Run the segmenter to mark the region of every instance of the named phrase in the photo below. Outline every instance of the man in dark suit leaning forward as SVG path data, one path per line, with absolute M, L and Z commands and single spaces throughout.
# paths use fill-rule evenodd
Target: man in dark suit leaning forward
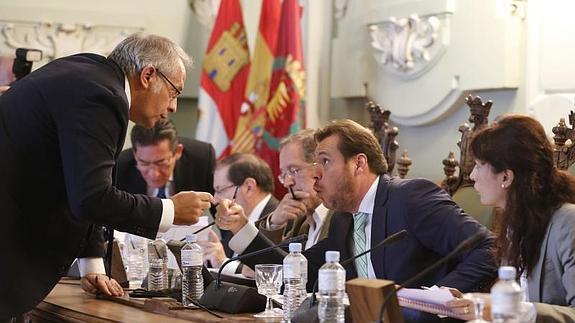
M 345 266 L 347 279 L 362 277 L 388 279 L 400 284 L 424 269 L 454 249 L 464 240 L 479 232 L 483 232 L 486 236 L 476 247 L 464 253 L 408 287 L 429 286 L 433 285 L 455 287 L 464 292 L 480 289 L 494 280 L 496 268 L 489 249 L 493 246 L 492 234 L 455 204 L 446 192 L 430 181 L 423 179 L 396 179 L 386 175 L 387 165 L 377 140 L 368 129 L 350 120 L 341 120 L 332 122 L 315 133 L 317 144 L 315 152 L 315 189 L 327 207 L 340 212 L 333 215 L 328 237 L 304 252 L 308 262 L 308 291 L 317 279 L 317 273 L 324 260 L 326 250 L 338 250 L 342 260 L 368 249 L 392 234 L 406 228 L 409 234 L 407 238 L 386 248 L 381 248 Z M 228 227 L 227 223 L 239 223 L 233 218 L 243 216 L 241 208 L 229 201 L 221 201 L 218 212 L 223 215 L 217 225 L 235 232 L 242 228 Z M 277 251 L 266 255 L 245 259 L 245 263 L 252 266 L 258 263 L 280 263 L 286 252 Z M 259 232 L 245 250 L 234 250 L 240 253 L 250 252 L 268 246 L 270 242 Z
M 2 224 L 0 234 L 4 240 L 0 245 L 1 264 L 0 269 L 0 321 L 6 321 L 33 308 L 48 294 L 76 257 L 81 257 L 80 270 L 84 280 L 83 286 L 87 291 L 115 295 L 124 294 L 119 285 L 102 274 L 104 269 L 90 261 L 103 255 L 103 244 L 86 243 L 102 238 L 101 226 L 152 238 L 175 224 L 193 224 L 204 210 L 210 207 L 212 194 L 202 192 L 181 192 L 166 200 L 122 191 L 114 187 L 115 164 L 123 145 L 129 120 L 148 128 L 177 109 L 177 98 L 183 89 L 187 67 L 192 61 L 181 48 L 166 38 L 157 36 L 136 34 L 128 37 L 117 46 L 107 58 L 93 54 L 79 54 L 55 60 L 20 80 L 0 97 L 0 199 Z

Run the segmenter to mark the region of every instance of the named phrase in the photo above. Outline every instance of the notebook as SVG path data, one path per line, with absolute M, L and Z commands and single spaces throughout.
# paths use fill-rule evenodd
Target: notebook
M 467 314 L 454 313 L 451 308 L 446 305 L 448 302 L 456 299 L 448 289 L 435 287 L 431 289 L 413 289 L 405 288 L 398 291 L 397 294 L 398 301 L 400 306 L 438 315 L 450 317 L 466 321 L 474 319 L 474 311 L 473 307 L 469 306 Z

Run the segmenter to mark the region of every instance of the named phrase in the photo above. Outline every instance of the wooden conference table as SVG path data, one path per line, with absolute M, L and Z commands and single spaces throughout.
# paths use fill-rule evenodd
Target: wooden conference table
M 113 300 L 96 298 L 95 296 L 86 293 L 80 288 L 79 281 L 67 280 L 62 280 L 42 302 L 33 310 L 26 314 L 25 321 L 34 323 L 45 322 L 160 322 L 164 323 L 181 322 L 262 322 L 249 314 L 234 314 L 220 313 L 225 319 L 218 318 L 205 311 L 196 309 L 186 309 L 178 307 L 175 303 L 159 299 L 139 299 L 129 298 L 127 292 L 123 298 L 117 298 Z

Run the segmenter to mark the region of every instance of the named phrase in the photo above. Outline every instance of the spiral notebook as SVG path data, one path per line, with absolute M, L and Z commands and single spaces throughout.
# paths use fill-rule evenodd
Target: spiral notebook
M 398 291 L 397 294 L 398 301 L 400 306 L 438 315 L 450 317 L 466 321 L 474 318 L 473 311 L 471 308 L 468 314 L 461 314 L 455 313 L 446 305 L 448 302 L 456 299 L 449 290 L 435 287 L 431 289 L 413 289 L 405 288 Z

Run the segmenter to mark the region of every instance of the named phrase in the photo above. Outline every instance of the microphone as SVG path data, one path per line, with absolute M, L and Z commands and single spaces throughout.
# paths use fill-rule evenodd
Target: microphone
M 268 252 L 274 249 L 289 246 L 290 243 L 294 243 L 303 241 L 307 239 L 307 234 L 303 234 L 283 241 L 279 244 L 268 247 L 252 252 L 245 254 L 239 255 L 228 259 L 220 266 L 216 280 L 218 288 L 221 284 L 221 274 L 224 267 L 228 264 L 233 261 L 250 258 L 251 257 Z
M 365 255 L 383 246 L 387 246 L 405 238 L 408 234 L 407 230 L 403 229 L 403 230 L 397 232 L 388 237 L 381 241 L 371 248 L 361 253 L 347 259 L 339 263 L 343 266 L 355 260 L 360 257 Z M 316 280 L 313 287 L 312 292 L 312 298 L 310 304 L 310 309 L 316 302 L 316 296 L 315 294 L 317 290 L 318 286 L 318 280 Z
M 476 246 L 480 242 L 486 238 L 485 232 L 479 232 L 468 238 L 462 242 L 453 250 L 448 254 L 425 269 L 414 276 L 405 281 L 397 288 L 389 292 L 384 296 L 384 300 L 380 310 L 380 320 L 377 322 L 383 322 L 386 303 L 391 297 L 406 286 L 408 286 L 422 278 L 456 256 L 462 252 L 472 248 Z
M 217 278 L 206 287 L 199 303 L 210 309 L 215 309 L 224 312 L 233 314 L 251 312 L 259 312 L 265 310 L 266 301 L 266 297 L 258 293 L 255 288 L 228 282 L 221 282 L 221 273 L 223 268 L 232 261 L 245 259 L 271 251 L 275 249 L 284 247 L 294 242 L 299 242 L 307 239 L 307 235 L 304 234 L 284 241 L 279 244 L 270 246 L 256 251 L 233 257 L 223 263 L 218 272 Z
M 317 303 L 316 293 L 318 288 L 318 284 L 319 278 L 314 283 L 312 290 L 312 295 L 303 302 L 300 306 L 292 322 L 306 322 L 317 321 L 317 310 L 314 309 Z M 390 245 L 399 241 L 408 236 L 408 232 L 404 229 L 389 236 L 375 245 L 371 248 L 363 252 L 352 257 L 349 258 L 339 263 L 343 266 L 353 261 L 358 258 L 367 254 L 383 246 Z M 309 306 L 307 303 L 309 300 Z

